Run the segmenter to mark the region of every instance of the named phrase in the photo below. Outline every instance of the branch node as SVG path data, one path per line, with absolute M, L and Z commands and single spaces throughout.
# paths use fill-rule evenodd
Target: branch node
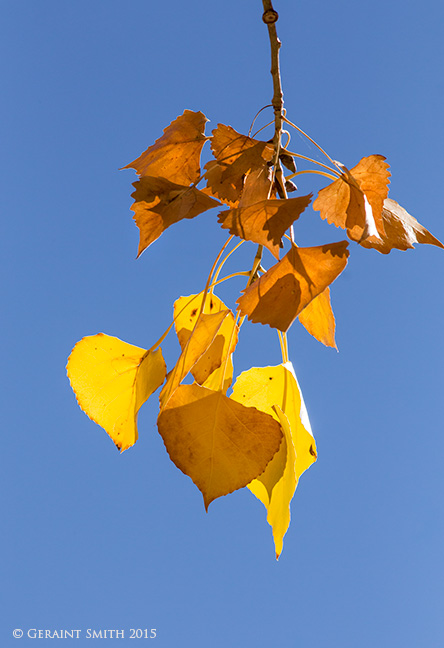
M 265 24 L 273 24 L 278 20 L 279 16 L 278 12 L 277 12 L 273 9 L 264 12 L 262 16 L 262 19 Z

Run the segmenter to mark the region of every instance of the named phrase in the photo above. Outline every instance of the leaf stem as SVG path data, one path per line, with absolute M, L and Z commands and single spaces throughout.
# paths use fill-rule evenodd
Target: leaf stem
M 321 146 L 306 133 L 301 129 L 284 116 L 284 121 L 294 128 L 304 136 L 322 152 L 338 170 L 342 176 L 342 172 L 339 166 L 326 152 Z
M 306 174 L 316 174 L 321 175 L 330 179 L 334 181 L 338 180 L 338 176 L 334 176 L 325 172 L 317 170 L 303 170 L 294 173 L 288 176 L 286 176 L 286 180 L 290 180 L 299 175 Z

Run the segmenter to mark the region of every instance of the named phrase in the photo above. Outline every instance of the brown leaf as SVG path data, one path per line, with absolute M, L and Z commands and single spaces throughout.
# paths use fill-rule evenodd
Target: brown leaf
M 273 156 L 274 150 L 272 145 L 266 142 L 256 140 L 240 134 L 229 126 L 220 124 L 213 132 L 211 147 L 216 160 L 209 162 L 206 166 L 207 187 L 211 189 L 213 195 L 230 204 L 234 204 L 240 199 L 246 174 L 257 169 L 266 169 Z
M 312 193 L 310 195 L 289 199 L 264 200 L 252 205 L 245 207 L 240 206 L 220 213 L 218 219 L 224 229 L 228 229 L 230 233 L 246 240 L 252 241 L 265 246 L 278 260 L 280 247 L 282 247 L 282 237 L 291 224 L 298 218 L 311 201 Z
M 331 307 L 330 294 L 330 290 L 328 286 L 327 288 L 310 302 L 301 312 L 298 317 L 300 322 L 312 336 L 325 345 L 337 349 L 335 341 L 335 318 Z
M 133 168 L 141 176 L 162 177 L 179 184 L 188 185 L 197 181 L 200 176 L 200 156 L 203 145 L 207 139 L 204 134 L 205 124 L 208 120 L 203 113 L 185 110 L 183 114 L 176 119 L 164 130 L 164 134 L 151 146 L 135 160 L 123 168 Z
M 302 248 L 292 247 L 288 253 L 259 279 L 254 282 L 237 301 L 241 315 L 247 315 L 251 321 L 268 325 L 286 332 L 300 312 L 318 295 L 325 290 L 345 268 L 349 254 L 346 241 L 316 247 Z
M 252 407 L 247 407 L 230 399 L 220 392 L 216 392 L 197 385 L 182 385 L 175 392 L 158 418 L 158 428 L 170 457 L 179 469 L 190 477 L 203 494 L 206 510 L 213 500 L 245 486 L 262 473 L 279 448 L 283 436 L 279 423 L 269 415 Z
M 387 254 L 393 249 L 406 250 L 414 247 L 415 243 L 435 245 L 444 249 L 444 245 L 436 238 L 400 205 L 392 199 L 385 199 L 382 213 L 382 217 L 384 224 L 385 232 L 380 241 L 370 242 L 365 241 L 361 244 L 367 248 L 374 248 L 383 254 Z
M 187 187 L 173 183 L 166 179 L 147 176 L 132 184 L 137 189 L 132 195 L 135 201 L 131 207 L 135 214 L 134 219 L 140 231 L 140 238 L 138 256 L 170 226 L 185 218 L 191 219 L 203 212 L 220 204 L 219 202 L 193 187 Z
M 384 235 L 384 225 L 382 217 L 382 209 L 384 201 L 387 196 L 390 173 L 388 171 L 389 166 L 382 155 L 372 155 L 361 159 L 359 163 L 350 170 L 343 166 L 343 176 L 320 191 L 313 205 L 313 209 L 321 211 L 321 217 L 331 223 L 346 230 L 349 238 L 360 243 L 365 240 L 375 240 Z

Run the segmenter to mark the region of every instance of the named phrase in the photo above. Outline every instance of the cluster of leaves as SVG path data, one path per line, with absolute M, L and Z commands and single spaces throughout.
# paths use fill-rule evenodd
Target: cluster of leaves
M 218 213 L 218 222 L 231 234 L 214 263 L 203 291 L 176 300 L 172 325 L 148 351 L 102 333 L 83 338 L 72 351 L 68 363 L 68 375 L 81 408 L 108 433 L 121 452 L 137 442 L 137 418 L 140 407 L 160 386 L 158 428 L 171 459 L 201 489 L 206 509 L 214 499 L 246 486 L 265 504 L 278 558 L 290 520 L 290 504 L 300 476 L 316 459 L 316 447 L 301 392 L 287 350 L 286 333 L 296 318 L 318 341 L 335 348 L 335 322 L 330 301 L 329 286 L 345 268 L 349 256 L 347 240 L 303 249 L 294 243 L 293 224 L 312 201 L 312 194 L 288 198 L 287 193 L 298 190 L 292 181 L 298 173 L 295 159 L 304 157 L 281 147 L 281 141 L 265 142 L 240 134 L 229 126 L 219 124 L 210 137 L 204 134 L 206 119 L 202 113 L 187 110 L 166 128 L 163 135 L 127 168 L 135 169 L 140 178 L 134 184 L 134 217 L 140 232 L 139 255 L 173 224 L 224 204 L 226 208 Z M 332 182 L 320 191 L 312 206 L 325 220 L 345 230 L 351 241 L 386 254 L 394 248 L 405 250 L 417 242 L 444 246 L 401 207 L 388 197 L 389 167 L 382 155 L 369 155 L 350 170 L 329 158 L 331 166 L 315 162 Z M 283 363 L 270 367 L 253 368 L 239 375 L 233 386 L 233 356 L 244 317 L 277 329 L 281 343 Z M 250 271 L 236 273 L 247 277 L 246 286 L 238 300 L 236 314 L 214 293 L 223 264 L 244 240 L 259 245 Z M 173 325 L 182 351 L 174 367 L 167 373 L 160 345 Z M 214 159 L 207 163 L 201 175 L 200 160 L 203 145 L 209 139 Z M 267 271 L 262 267 L 262 252 L 265 247 L 276 260 Z M 288 250 L 280 259 L 285 237 Z M 236 236 L 241 242 L 227 251 Z M 195 382 L 182 384 L 189 373 Z M 198 190 L 197 185 L 204 180 L 207 186 Z M 284 178 L 283 167 L 291 172 Z

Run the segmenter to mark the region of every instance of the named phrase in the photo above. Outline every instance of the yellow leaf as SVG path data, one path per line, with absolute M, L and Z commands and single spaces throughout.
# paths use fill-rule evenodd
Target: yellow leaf
M 86 337 L 76 344 L 68 360 L 67 371 L 71 384 L 81 408 L 91 419 L 104 428 L 121 452 L 133 445 L 138 438 L 137 425 L 137 417 L 139 409 L 154 391 L 163 383 L 166 373 L 166 368 L 160 348 L 153 352 L 128 344 L 115 337 L 100 333 L 93 336 Z
M 277 451 L 282 440 L 282 432 L 279 423 L 271 416 L 253 407 L 246 407 L 223 395 L 220 391 L 215 392 L 198 385 L 180 385 L 158 417 L 158 428 L 170 457 L 177 467 L 190 477 L 202 493 L 206 510 L 213 500 L 245 486 L 253 479 L 259 476 Z
M 306 248 L 298 248 L 293 246 L 286 255 L 248 288 L 244 290 L 244 294 L 237 300 L 242 315 L 247 315 L 251 321 L 265 324 L 286 332 L 296 318 L 306 306 L 330 284 L 334 281 L 346 266 L 348 253 L 346 240 L 335 243 L 321 246 Z
M 288 362 L 282 365 L 271 367 L 253 368 L 241 374 L 233 387 L 232 399 L 248 407 L 253 406 L 279 420 L 284 434 L 284 442 L 263 473 L 247 486 L 253 493 L 267 508 L 267 521 L 272 527 L 277 559 L 282 551 L 283 539 L 290 522 L 290 503 L 301 475 L 316 459 L 316 447 L 305 406 L 294 371 L 292 364 Z
M 331 305 L 330 296 L 330 290 L 328 286 L 327 288 L 310 302 L 300 313 L 298 317 L 300 322 L 312 336 L 325 345 L 330 347 L 337 348 L 335 341 L 335 320 Z
M 185 110 L 183 114 L 176 119 L 164 130 L 164 134 L 138 158 L 123 168 L 133 168 L 141 176 L 149 176 L 167 178 L 172 182 L 184 185 L 188 185 L 197 181 L 200 175 L 200 156 L 203 145 L 207 139 L 204 134 L 205 124 L 208 120 L 203 113 Z
M 229 355 L 233 353 L 237 343 L 238 335 L 238 329 L 232 312 L 228 310 L 225 304 L 214 294 L 207 293 L 203 310 L 203 314 L 209 314 L 220 313 L 221 311 L 228 312 L 209 347 L 192 368 L 191 372 L 197 383 L 216 389 L 214 380 L 207 384 L 206 382 L 213 373 L 222 365 Z M 196 325 L 203 298 L 203 292 L 197 294 L 179 298 L 174 305 L 174 318 L 176 331 L 181 348 L 184 349 Z

